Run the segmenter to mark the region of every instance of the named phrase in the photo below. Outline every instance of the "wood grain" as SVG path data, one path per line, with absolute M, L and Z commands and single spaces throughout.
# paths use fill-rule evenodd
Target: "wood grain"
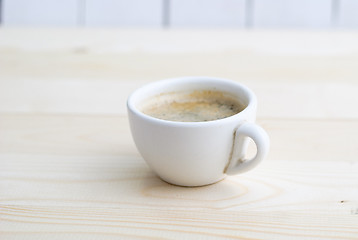
M 358 34 L 354 32 L 319 32 L 207 31 L 107 30 L 48 30 L 0 29 L 0 239 L 325 239 L 358 239 L 358 128 L 357 93 Z M 125 102 L 129 93 L 143 84 L 163 78 L 183 75 L 211 75 L 229 78 L 242 82 L 252 88 L 259 97 L 258 123 L 266 129 L 272 139 L 269 157 L 259 166 L 248 173 L 228 177 L 219 183 L 199 188 L 187 188 L 170 185 L 160 180 L 148 167 L 137 151 L 130 135 Z M 255 149 L 252 145 L 248 154 L 254 154 Z
M 241 81 L 246 84 L 267 82 L 274 83 L 356 83 L 357 67 L 358 35 L 357 31 L 327 32 L 293 31 L 246 31 L 170 30 L 166 31 L 154 30 L 137 30 L 83 29 L 79 30 L 69 29 L 22 29 L 2 28 L 1 32 L 0 45 L 0 62 L 2 79 L 61 81 L 75 80 L 79 81 L 102 80 L 129 82 L 138 81 L 138 84 L 163 78 L 187 75 L 206 75 L 224 77 Z
M 358 66 L 357 46 L 358 36 L 356 32 L 341 32 L 337 35 L 332 32 L 286 32 L 278 31 L 270 32 L 220 31 L 219 35 L 214 31 L 164 31 L 84 29 L 80 31 L 70 30 L 41 30 L 1 29 L 0 48 L 0 112 L 87 114 L 126 114 L 125 104 L 127 96 L 135 89 L 146 83 L 165 78 L 189 75 L 206 75 L 232 79 L 247 85 L 254 90 L 259 99 L 258 116 L 264 118 L 277 118 L 358 119 L 358 111 L 354 111 L 354 103 L 358 102 L 357 85 Z M 199 41 L 199 39 L 210 39 L 210 41 Z
M 356 174 L 358 167 L 356 163 L 280 161 L 268 162 L 253 172 L 235 177 L 229 177 L 220 183 L 200 188 L 185 188 L 172 186 L 160 180 L 150 172 L 141 159 L 133 156 L 123 157 L 78 157 L 1 155 L 1 164 L 6 163 L 6 168 L 1 170 L 1 217 L 2 235 L 7 238 L 25 236 L 29 238 L 52 236 L 74 238 L 78 237 L 91 238 L 88 234 L 93 233 L 101 237 L 181 238 L 229 238 L 260 239 L 264 238 L 325 239 L 356 239 L 358 221 L 357 217 L 358 201 L 355 190 L 358 186 Z
M 105 156 L 138 155 L 130 133 L 128 120 L 126 116 L 84 115 L 42 114 L 0 114 L 0 153 L 9 154 L 15 154 L 64 155 Z M 268 157 L 271 162 L 279 160 L 286 161 L 318 161 L 322 160 L 356 162 L 358 153 L 356 137 L 358 133 L 358 120 L 280 119 L 261 119 L 257 121 L 269 133 L 271 140 L 271 149 Z M 344 144 L 336 144 L 344 139 Z
M 354 142 L 350 145 L 339 145 L 335 151 L 337 133 L 343 136 L 350 134 L 357 135 L 350 129 L 357 129 L 357 121 L 326 121 L 322 127 L 322 121 L 281 121 L 265 119 L 259 121 L 269 131 L 272 138 L 272 150 L 269 158 L 255 170 L 243 175 L 229 177 L 217 184 L 199 188 L 187 188 L 172 186 L 162 181 L 152 173 L 137 152 L 131 140 L 126 117 L 104 116 L 74 116 L 54 115 L 2 114 L 0 132 L 0 178 L 1 234 L 8 239 L 21 237 L 21 231 L 29 238 L 45 237 L 90 238 L 94 236 L 106 238 L 116 237 L 131 238 L 226 238 L 255 239 L 259 238 L 330 239 L 354 239 L 358 232 L 358 192 L 358 162 L 354 160 L 358 150 Z M 326 129 L 339 129 L 331 134 Z M 296 129 L 288 134 L 286 129 Z

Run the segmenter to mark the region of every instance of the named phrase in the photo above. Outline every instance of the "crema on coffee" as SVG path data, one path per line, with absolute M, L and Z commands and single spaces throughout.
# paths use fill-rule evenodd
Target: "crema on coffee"
M 176 92 L 164 93 L 153 97 L 146 100 L 141 104 L 140 109 L 144 114 L 160 119 L 172 121 L 187 122 L 196 122 L 211 121 L 229 117 L 238 113 L 244 109 L 244 106 L 236 98 L 229 94 L 224 92 L 207 90 L 203 91 L 184 92 Z

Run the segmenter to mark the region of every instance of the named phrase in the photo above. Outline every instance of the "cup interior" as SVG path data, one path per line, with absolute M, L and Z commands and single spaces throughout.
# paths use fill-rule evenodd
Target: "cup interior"
M 256 100 L 255 96 L 252 91 L 245 86 L 236 82 L 230 80 L 213 78 L 207 77 L 188 77 L 182 78 L 169 79 L 156 82 L 148 84 L 134 91 L 128 99 L 128 108 L 137 113 L 142 114 L 141 110 L 141 105 L 150 99 L 161 94 L 176 92 L 206 91 L 217 91 L 222 92 L 229 95 L 235 98 L 243 107 L 242 113 L 244 111 L 248 108 L 256 104 Z

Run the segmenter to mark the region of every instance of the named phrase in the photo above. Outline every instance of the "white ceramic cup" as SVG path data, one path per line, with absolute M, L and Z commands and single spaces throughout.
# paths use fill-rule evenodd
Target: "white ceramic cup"
M 257 101 L 256 97 L 250 89 L 234 81 L 208 77 L 184 77 L 182 78 L 168 79 L 148 84 L 134 91 L 128 98 L 127 105 L 130 126 L 133 138 L 138 150 L 149 166 L 161 179 L 174 185 L 189 186 L 200 186 L 214 183 L 223 179 L 227 175 L 232 175 L 248 171 L 253 168 L 265 158 L 269 149 L 269 138 L 266 132 L 259 126 L 255 124 Z M 232 116 L 222 119 L 204 122 L 180 122 L 164 120 L 152 117 L 141 112 L 138 107 L 147 99 L 162 93 L 192 90 L 210 90 L 227 92 L 236 97 L 245 106 L 244 110 Z M 256 155 L 251 159 L 245 159 L 245 155 L 248 145 L 248 137 L 253 140 L 257 147 Z

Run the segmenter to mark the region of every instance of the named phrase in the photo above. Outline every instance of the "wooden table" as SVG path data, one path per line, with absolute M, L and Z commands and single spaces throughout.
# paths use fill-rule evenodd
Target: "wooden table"
M 0 239 L 232 239 L 358 239 L 358 32 L 256 31 L 207 30 L 43 29 L 21 29 L 1 28 L 0 33 Z M 192 75 L 203 75 L 234 79 L 247 85 L 255 91 L 259 100 L 258 121 L 268 132 L 271 138 L 271 149 L 268 159 L 257 168 L 247 173 L 231 177 L 210 186 L 195 188 L 176 187 L 163 182 L 152 173 L 136 150 L 129 131 L 125 105 L 128 94 L 143 84 L 165 78 Z

